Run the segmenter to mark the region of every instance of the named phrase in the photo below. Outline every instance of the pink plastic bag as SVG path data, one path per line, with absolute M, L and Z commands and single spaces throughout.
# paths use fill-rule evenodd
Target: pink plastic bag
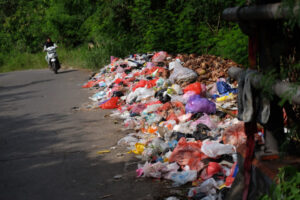
M 139 114 L 145 109 L 146 109 L 147 106 L 144 104 L 138 104 L 134 105 L 131 109 L 131 112 L 134 113 Z
M 153 57 L 152 58 L 152 62 L 163 62 L 167 56 L 167 52 L 161 51 L 156 53 L 155 53 Z
M 185 103 L 187 102 L 190 97 L 195 95 L 197 94 L 193 91 L 189 91 L 187 92 L 183 95 L 183 99 Z
M 191 170 L 195 170 L 200 171 L 204 166 L 204 165 L 201 161 L 205 156 L 201 151 L 201 145 L 202 145 L 201 141 L 193 142 L 187 142 L 185 138 L 183 136 L 179 141 L 176 147 L 172 153 L 169 159 L 170 162 L 177 162 L 180 166 L 184 167 L 184 166 L 188 165 Z
M 200 125 L 200 123 L 205 125 L 212 130 L 216 128 L 216 126 L 211 120 L 209 116 L 209 114 L 208 116 L 205 112 L 204 115 L 197 120 L 192 123 L 193 124 L 191 125 L 196 127 L 199 123 Z

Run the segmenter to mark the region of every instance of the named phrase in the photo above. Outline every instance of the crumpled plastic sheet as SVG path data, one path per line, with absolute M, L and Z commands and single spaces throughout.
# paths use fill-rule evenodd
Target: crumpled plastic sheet
M 159 178 L 163 178 L 163 177 L 167 179 L 171 176 L 170 174 L 176 173 L 179 168 L 179 166 L 175 163 L 170 163 L 172 164 L 158 162 L 153 164 L 148 162 L 147 162 L 142 166 L 143 165 L 139 165 L 137 170 L 136 171 L 138 177 L 142 176 L 145 177 Z
M 189 182 L 193 181 L 197 179 L 197 171 L 195 170 L 186 170 L 188 171 L 175 172 L 171 174 L 171 180 L 174 182 L 173 185 L 175 187 L 186 184 L 188 182 Z
M 201 193 L 205 193 L 207 195 L 215 195 L 218 188 L 216 181 L 212 178 L 208 179 L 202 183 L 199 187 L 194 187 L 190 189 L 188 193 L 188 197 L 193 197 L 197 194 L 201 192 Z
M 165 57 L 166 59 L 167 53 L 168 52 L 161 51 L 156 53 L 155 53 L 153 57 L 152 58 L 152 62 L 160 62 L 164 61 Z
M 129 135 L 125 136 L 126 137 L 120 139 L 117 144 L 120 145 L 124 145 L 124 144 L 132 146 L 136 144 L 137 142 L 138 144 L 138 139 L 135 137 L 131 135 Z
M 202 144 L 201 148 L 201 152 L 202 152 L 206 155 L 211 158 L 215 158 L 218 156 L 226 154 L 232 154 L 236 153 L 236 150 L 234 146 L 232 145 L 226 144 L 222 144 L 216 141 L 204 141 Z
M 204 115 L 198 119 L 196 121 L 192 122 L 192 126 L 196 126 L 195 127 L 199 124 L 203 124 L 205 125 L 212 130 L 218 127 L 216 125 L 214 122 L 213 123 L 210 117 L 205 113 L 204 114 Z
M 142 100 L 143 99 L 148 98 L 154 96 L 155 93 L 154 90 L 145 88 L 138 88 L 133 92 L 132 92 L 127 96 L 126 101 L 127 103 L 131 103 L 135 99 L 136 102 L 138 102 Z
M 184 67 L 177 61 L 176 61 L 169 63 L 169 69 L 172 70 L 173 68 L 173 71 L 170 76 L 169 79 L 172 83 L 178 83 L 179 85 L 182 83 L 190 83 L 196 80 L 198 76 L 197 75 L 194 71 Z

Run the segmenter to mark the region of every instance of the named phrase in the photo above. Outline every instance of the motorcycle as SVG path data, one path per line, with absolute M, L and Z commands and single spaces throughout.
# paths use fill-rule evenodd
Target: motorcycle
M 51 70 L 54 71 L 55 74 L 57 74 L 57 72 L 60 68 L 60 65 L 56 51 L 57 46 L 51 46 L 47 48 L 46 47 L 47 57 L 46 55 L 47 61 Z

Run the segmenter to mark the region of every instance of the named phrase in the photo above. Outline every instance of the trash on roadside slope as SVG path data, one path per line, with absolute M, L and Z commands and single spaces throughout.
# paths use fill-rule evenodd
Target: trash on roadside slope
M 126 145 L 130 152 L 142 160 L 136 171 L 138 177 L 146 177 L 171 180 L 175 187 L 186 184 L 197 186 L 191 188 L 187 196 L 196 199 L 217 199 L 221 187 L 230 188 L 238 171 L 238 167 L 233 159 L 236 147 L 244 143 L 244 136 L 240 125 L 238 125 L 233 115 L 226 114 L 233 112 L 236 105 L 236 96 L 237 86 L 226 81 L 226 73 L 230 65 L 238 65 L 231 61 L 208 55 L 198 56 L 192 55 L 188 56 L 184 55 L 171 56 L 163 51 L 152 54 L 135 54 L 123 59 L 112 57 L 111 63 L 102 68 L 99 73 L 95 74 L 83 87 L 92 89 L 94 93 L 90 99 L 98 104 L 100 109 L 115 109 L 110 116 L 116 118 L 122 119 L 124 127 L 133 131 L 118 141 L 118 145 Z M 229 161 L 220 159 L 224 156 L 233 157 Z

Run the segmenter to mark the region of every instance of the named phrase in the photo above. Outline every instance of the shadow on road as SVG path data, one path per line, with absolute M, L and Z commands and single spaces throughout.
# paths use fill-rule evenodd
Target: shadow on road
M 80 129 L 71 125 L 67 115 L 48 114 L 35 117 L 28 115 L 23 115 L 16 117 L 0 116 L 0 191 L 0 199 L 12 200 L 15 199 L 29 199 L 36 200 L 40 199 L 49 200 L 55 199 L 59 200 L 68 199 L 76 200 L 91 199 L 99 199 L 106 197 L 105 199 L 122 199 L 126 200 L 133 199 L 147 200 L 162 199 L 166 192 L 165 188 L 161 188 L 160 180 L 144 179 L 135 177 L 135 170 L 137 166 L 137 160 L 133 158 L 126 162 L 119 159 L 113 154 L 97 155 L 97 151 L 104 147 L 97 147 L 94 149 L 85 149 L 81 148 L 81 144 L 87 136 L 83 134 L 84 130 Z M 120 179 L 115 179 L 114 175 L 122 175 Z M 153 194 L 153 190 L 158 192 Z
M 26 87 L 42 83 L 53 81 L 55 79 L 48 79 L 44 80 L 34 81 L 24 84 L 17 85 L 2 87 L 0 87 L 0 90 L 9 90 L 18 89 L 24 87 Z
M 72 72 L 79 71 L 77 70 L 67 70 L 65 71 L 59 71 L 58 74 L 71 73 Z
M 20 101 L 28 99 L 36 97 L 34 96 L 35 92 L 33 91 L 27 91 L 25 92 L 21 92 L 9 93 L 5 93 L 0 95 L 0 109 L 2 112 L 9 111 L 13 111 L 18 109 L 19 108 L 15 105 Z M 1 88 L 0 90 L 1 92 Z M 0 123 L 2 123 L 1 121 Z

